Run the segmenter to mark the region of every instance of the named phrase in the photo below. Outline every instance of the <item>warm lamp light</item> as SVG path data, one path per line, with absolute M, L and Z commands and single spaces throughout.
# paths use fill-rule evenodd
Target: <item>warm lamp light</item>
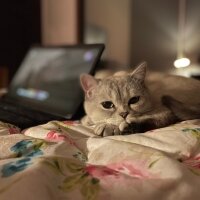
M 190 65 L 190 60 L 187 58 L 180 58 L 174 61 L 174 66 L 177 68 L 181 68 L 186 67 Z
M 190 65 L 190 60 L 184 56 L 185 52 L 184 53 L 185 41 L 185 33 L 186 11 L 186 0 L 179 0 L 179 8 L 178 25 L 178 43 L 177 54 L 177 58 L 174 62 L 174 66 L 177 68 L 181 68 L 186 67 Z

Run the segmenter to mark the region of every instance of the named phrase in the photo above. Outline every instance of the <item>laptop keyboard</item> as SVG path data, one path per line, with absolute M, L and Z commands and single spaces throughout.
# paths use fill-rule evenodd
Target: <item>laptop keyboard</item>
M 21 128 L 26 128 L 34 125 L 34 121 L 22 116 L 17 116 L 16 114 L 12 113 L 8 113 L 7 111 L 1 110 L 0 111 L 0 120 L 4 122 L 10 123 L 17 126 Z
M 11 103 L 4 101 L 0 101 L 0 120 L 6 122 L 19 126 L 20 128 L 24 128 L 39 124 L 45 123 L 51 120 L 55 120 L 55 117 L 49 114 L 41 112 L 36 111 L 20 105 L 15 105 Z
M 18 105 L 16 106 L 10 103 L 4 102 L 0 102 L 0 111 L 2 110 L 6 111 L 10 113 L 14 113 L 20 115 L 18 116 L 22 116 L 32 119 L 36 119 L 40 120 L 45 118 L 49 118 L 48 114 L 42 113 L 41 115 L 41 113 L 31 109 L 24 107 L 20 105 Z

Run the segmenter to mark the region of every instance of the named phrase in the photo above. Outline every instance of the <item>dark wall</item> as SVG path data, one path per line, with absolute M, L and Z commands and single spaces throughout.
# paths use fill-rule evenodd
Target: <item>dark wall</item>
M 8 66 L 10 74 L 10 79 L 16 71 L 21 61 L 28 49 L 32 44 L 41 42 L 41 33 L 40 10 L 40 0 L 1 0 L 0 5 L 0 66 Z
M 134 0 L 132 4 L 132 18 L 131 22 L 132 24 L 132 33 L 131 58 L 131 62 L 135 65 L 143 60 L 147 61 L 149 65 L 153 68 L 161 68 L 162 71 L 173 65 L 173 61 L 176 59 L 178 22 L 177 23 L 178 15 L 178 0 Z
M 186 39 L 185 46 L 187 51 L 189 55 L 193 60 L 194 62 L 198 63 L 199 66 L 200 62 L 200 1 L 198 0 L 188 0 L 187 10 L 187 14 L 186 35 Z

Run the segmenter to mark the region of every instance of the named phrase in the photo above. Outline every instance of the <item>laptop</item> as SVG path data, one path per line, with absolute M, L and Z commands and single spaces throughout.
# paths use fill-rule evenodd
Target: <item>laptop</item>
M 80 73 L 85 73 L 94 74 L 95 70 L 105 47 L 103 44 L 85 44 L 81 45 L 61 46 L 35 46 L 31 47 L 14 76 L 8 88 L 8 93 L 2 98 L 0 98 L 0 121 L 1 121 L 13 124 L 23 129 L 29 127 L 45 123 L 52 120 L 74 120 L 79 119 L 83 113 L 83 109 L 82 104 L 84 96 L 80 84 L 79 79 Z

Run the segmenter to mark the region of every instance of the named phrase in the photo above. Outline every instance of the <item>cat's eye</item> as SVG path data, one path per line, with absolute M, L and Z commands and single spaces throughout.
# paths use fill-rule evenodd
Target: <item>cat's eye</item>
M 138 102 L 140 98 L 140 96 L 134 96 L 136 97 L 132 97 L 129 101 L 128 103 L 129 105 L 134 104 Z
M 101 105 L 104 107 L 102 108 L 109 109 L 114 108 L 114 104 L 110 101 L 104 101 L 106 102 L 102 102 Z

